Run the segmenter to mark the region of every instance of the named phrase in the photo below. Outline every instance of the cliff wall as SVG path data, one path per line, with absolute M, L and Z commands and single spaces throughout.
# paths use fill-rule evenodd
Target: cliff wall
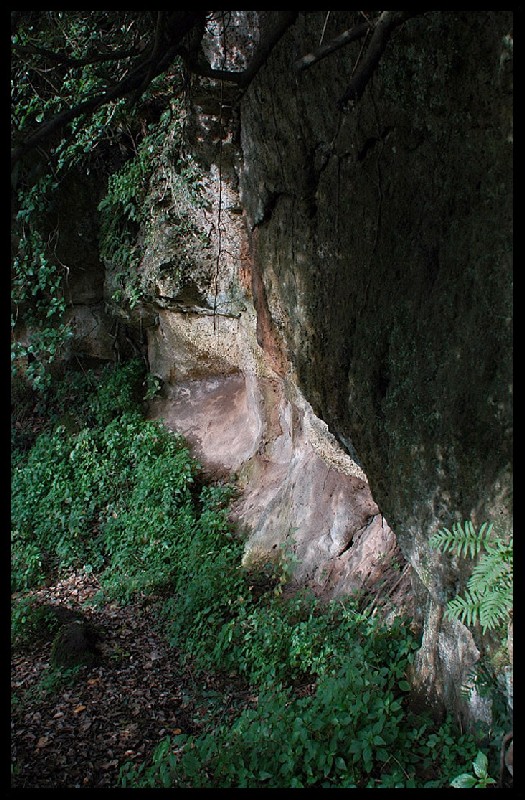
M 361 101 L 345 112 L 337 108 L 359 58 L 360 44 L 348 46 L 297 74 L 295 61 L 349 27 L 346 11 L 300 15 L 246 94 L 241 107 L 242 164 L 240 187 L 249 227 L 253 262 L 268 323 L 292 367 L 302 393 L 339 442 L 365 469 L 373 496 L 411 566 L 415 615 L 424 626 L 423 645 L 416 670 L 422 690 L 436 691 L 450 704 L 459 705 L 458 689 L 476 649 L 466 628 L 443 620 L 443 606 L 462 582 L 458 567 L 428 548 L 430 534 L 456 520 L 495 521 L 508 530 L 511 524 L 512 107 L 511 69 L 512 17 L 510 12 L 444 12 L 416 16 L 395 32 Z
M 460 690 L 493 642 L 444 617 L 445 602 L 463 588 L 468 572 L 456 560 L 435 553 L 427 542 L 436 529 L 463 520 L 496 522 L 503 535 L 512 528 L 512 386 L 512 13 L 503 11 L 435 12 L 414 16 L 395 32 L 360 102 L 342 111 L 338 105 L 361 58 L 361 42 L 346 46 L 298 73 L 296 61 L 353 25 L 353 12 L 311 12 L 299 15 L 257 75 L 234 115 L 227 90 L 206 81 L 192 90 L 193 115 L 186 123 L 201 174 L 202 203 L 180 190 L 169 140 L 149 185 L 147 231 L 141 231 L 140 301 L 125 305 L 114 300 L 118 269 L 99 262 L 95 230 L 97 193 L 91 207 L 64 199 L 63 261 L 70 266 L 71 319 L 76 331 L 70 353 L 108 359 L 143 354 L 163 388 L 149 412 L 185 434 L 206 470 L 216 478 L 235 476 L 240 493 L 231 513 L 247 536 L 245 560 L 291 557 L 293 580 L 328 598 L 356 591 L 387 617 L 404 610 L 423 635 L 413 678 L 424 700 L 456 711 L 464 720 L 489 719 L 490 708 L 473 686 L 467 696 Z M 236 12 L 234 62 L 250 49 L 274 12 Z M 510 704 L 512 672 L 506 659 L 501 670 Z M 209 50 L 220 54 L 221 31 Z M 73 184 L 71 196 L 84 196 Z

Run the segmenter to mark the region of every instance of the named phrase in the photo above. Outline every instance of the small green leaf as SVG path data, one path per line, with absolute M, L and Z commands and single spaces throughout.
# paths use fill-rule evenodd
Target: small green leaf
M 456 777 L 451 783 L 451 787 L 456 788 L 472 788 L 476 785 L 476 781 L 475 776 L 465 773 Z
M 474 771 L 478 778 L 487 775 L 487 771 L 488 761 L 487 756 L 483 752 L 479 751 L 473 763 Z

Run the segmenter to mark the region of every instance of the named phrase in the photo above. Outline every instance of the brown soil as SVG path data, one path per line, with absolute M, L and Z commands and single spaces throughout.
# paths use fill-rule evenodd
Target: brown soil
M 225 679 L 196 677 L 189 666 L 182 666 L 179 653 L 156 630 L 156 619 L 152 600 L 143 600 L 124 607 L 113 604 L 96 607 L 85 606 L 99 588 L 94 576 L 74 575 L 69 579 L 34 593 L 37 602 L 82 611 L 83 617 L 95 626 L 100 634 L 98 663 L 92 667 L 82 667 L 74 678 L 46 691 L 46 680 L 49 676 L 52 641 L 35 642 L 30 651 L 13 653 L 11 673 L 12 693 L 12 788 L 117 788 L 120 767 L 126 762 L 140 763 L 148 760 L 157 744 L 168 735 L 197 733 L 210 723 L 210 715 L 216 714 L 218 696 L 221 715 L 235 716 L 240 705 L 254 702 L 245 688 Z M 213 707 L 208 699 L 215 698 Z

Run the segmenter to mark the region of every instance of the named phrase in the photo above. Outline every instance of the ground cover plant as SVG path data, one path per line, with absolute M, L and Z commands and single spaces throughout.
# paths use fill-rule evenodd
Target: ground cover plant
M 29 399 L 19 387 L 17 397 L 27 399 L 14 409 L 12 489 L 12 634 L 15 648 L 28 647 L 51 621 L 45 611 L 30 602 L 33 589 L 77 570 L 97 576 L 99 606 L 112 601 L 124 609 L 138 599 L 154 598 L 156 628 L 195 676 L 219 675 L 241 688 L 226 715 L 220 689 L 207 695 L 207 718 L 195 729 L 179 730 L 162 737 L 145 759 L 120 763 L 118 786 L 125 788 L 436 788 L 449 786 L 455 776 L 469 772 L 480 748 L 479 737 L 459 731 L 451 719 L 440 724 L 411 710 L 407 673 L 418 643 L 404 619 L 387 626 L 352 599 L 325 606 L 306 592 L 285 593 L 286 560 L 248 570 L 241 566 L 243 542 L 227 518 L 233 487 L 206 483 L 183 438 L 144 417 L 142 403 L 148 384 L 139 362 L 97 370 L 80 370 L 57 380 L 35 400 L 38 423 L 32 431 L 19 423 L 28 417 Z M 60 675 L 53 673 L 47 682 L 51 688 L 60 685 Z M 487 775 L 498 771 L 491 750 Z

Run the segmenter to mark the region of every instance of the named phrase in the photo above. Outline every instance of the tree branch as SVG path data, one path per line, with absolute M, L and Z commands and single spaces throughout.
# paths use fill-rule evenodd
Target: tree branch
M 366 22 L 344 32 L 325 45 L 306 55 L 296 61 L 294 65 L 295 71 L 299 73 L 310 67 L 313 64 L 319 61 L 344 46 L 352 42 L 361 38 L 373 27 L 373 23 Z
M 280 13 L 280 17 L 274 26 L 270 29 L 265 37 L 260 43 L 251 61 L 245 70 L 236 72 L 231 71 L 214 69 L 202 60 L 197 59 L 187 51 L 181 51 L 181 56 L 185 58 L 188 68 L 195 74 L 212 79 L 225 81 L 236 84 L 242 89 L 246 89 L 262 66 L 267 60 L 271 52 L 286 31 L 295 21 L 298 15 L 298 11 L 285 11 Z
M 345 93 L 338 102 L 338 107 L 343 111 L 348 104 L 354 104 L 360 99 L 372 75 L 378 64 L 393 31 L 407 20 L 421 12 L 401 11 L 383 11 L 378 19 L 369 45 L 362 62 L 352 79 Z
M 155 64 L 158 63 L 161 56 L 161 44 L 163 37 L 166 32 L 165 27 L 165 12 L 161 11 L 157 11 L 157 20 L 153 44 L 150 57 L 148 70 L 140 84 L 135 91 L 135 97 L 137 100 L 152 80 L 152 75 Z
M 167 68 L 179 52 L 181 40 L 194 25 L 200 21 L 204 12 L 174 12 L 168 21 L 167 26 L 172 40 L 159 55 L 153 50 L 155 61 L 150 57 L 131 70 L 127 75 L 111 88 L 73 107 L 60 112 L 42 124 L 19 145 L 11 150 L 11 169 L 28 152 L 36 147 L 77 117 L 94 112 L 97 108 L 110 102 L 128 95 L 142 85 L 142 92 L 145 88 L 144 79 L 148 76 L 148 83 Z M 177 25 L 172 24 L 176 18 Z
M 247 68 L 243 73 L 244 77 L 240 84 L 244 89 L 249 85 L 259 70 L 267 60 L 271 52 L 288 28 L 296 21 L 299 11 L 285 11 L 280 13 L 280 18 L 268 33 L 266 37 L 261 41 L 255 54 Z
M 109 90 L 71 108 L 64 110 L 45 122 L 35 131 L 27 137 L 23 143 L 12 149 L 11 154 L 11 169 L 28 152 L 35 148 L 67 124 L 78 117 L 93 112 L 100 106 L 110 101 L 126 94 L 128 92 L 121 86 L 126 83 L 127 77 L 111 90 Z

